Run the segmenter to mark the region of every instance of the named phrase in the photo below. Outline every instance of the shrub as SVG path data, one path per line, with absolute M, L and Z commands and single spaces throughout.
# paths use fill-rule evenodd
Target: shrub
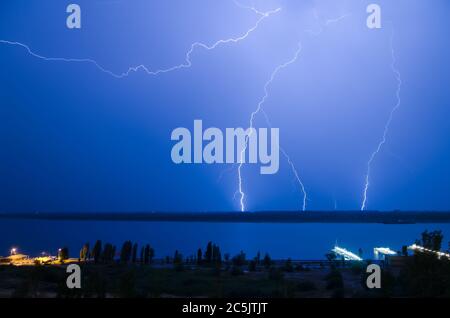
M 292 260 L 290 258 L 285 262 L 284 267 L 284 271 L 289 272 L 293 272 L 294 270 L 293 263 L 292 265 Z
M 301 281 L 297 286 L 298 291 L 302 292 L 306 292 L 316 290 L 316 287 L 314 283 L 310 281 Z
M 236 276 L 242 275 L 243 274 L 243 270 L 239 267 L 237 266 L 233 266 L 231 269 L 231 275 Z
M 282 280 L 284 278 L 284 274 L 282 270 L 278 269 L 280 268 L 271 267 L 269 271 L 269 279 L 272 280 Z
M 248 270 L 251 272 L 255 272 L 256 270 L 256 262 L 257 264 L 256 260 L 253 260 L 249 262 L 248 266 Z
M 327 283 L 327 287 L 325 287 L 329 290 L 334 289 L 339 289 L 343 288 L 344 284 L 342 275 L 338 270 L 334 269 L 325 277 L 325 279 Z
M 232 262 L 234 266 L 241 266 L 245 265 L 246 261 L 246 255 L 242 250 L 239 254 L 233 257 Z

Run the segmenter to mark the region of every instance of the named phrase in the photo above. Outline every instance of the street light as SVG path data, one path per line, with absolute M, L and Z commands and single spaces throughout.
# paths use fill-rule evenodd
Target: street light
M 10 255 L 13 256 L 11 255 L 16 255 L 17 253 L 17 248 L 13 248 L 10 250 Z

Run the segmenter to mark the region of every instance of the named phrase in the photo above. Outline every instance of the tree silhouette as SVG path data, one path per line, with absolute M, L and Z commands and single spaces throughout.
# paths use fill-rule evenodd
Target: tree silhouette
M 140 257 L 140 263 L 143 264 L 144 264 L 144 263 L 145 247 L 143 247 L 141 248 Z
M 69 257 L 69 251 L 67 247 L 65 247 L 61 248 L 58 252 L 58 258 L 62 263 L 65 259 L 66 261 Z
M 132 262 L 133 264 L 136 263 L 137 257 L 137 252 L 138 246 L 136 242 L 133 246 L 132 251 Z
M 246 261 L 246 255 L 242 250 L 238 255 L 234 256 L 232 260 L 234 266 L 240 267 L 241 266 L 245 265 Z
M 212 262 L 217 265 L 220 265 L 222 262 L 222 258 L 219 246 L 218 246 L 214 244 L 212 248 Z
M 433 232 L 424 231 L 421 236 L 422 237 L 421 244 L 425 248 L 437 251 L 440 251 L 442 246 L 443 236 L 442 231 L 431 231 Z
M 145 247 L 144 252 L 144 264 L 148 264 L 152 262 L 154 255 L 154 249 L 149 246 L 151 245 L 147 244 Z
M 115 261 L 114 260 L 116 257 L 116 247 L 114 244 L 111 252 L 112 257 L 111 261 Z
M 263 260 L 263 264 L 266 269 L 271 267 L 272 263 L 272 261 L 268 253 L 266 253 Z
M 80 261 L 84 261 L 84 262 L 88 260 L 89 256 L 89 243 L 85 243 L 82 248 L 80 252 Z
M 203 260 L 202 259 L 202 251 L 200 247 L 197 252 L 197 265 L 201 265 Z
M 176 250 L 174 255 L 174 259 L 173 261 L 174 267 L 176 271 L 182 271 L 184 269 L 183 264 L 183 259 L 182 254 L 177 251 L 179 250 Z
M 132 252 L 132 243 L 131 241 L 127 241 L 123 243 L 123 244 L 120 255 L 120 262 L 124 264 L 128 263 L 130 260 Z
M 213 253 L 212 242 L 208 242 L 207 247 L 205 253 L 205 262 L 209 264 L 210 262 L 211 264 Z
M 104 263 L 108 263 L 113 261 L 114 260 L 115 252 L 113 245 L 109 243 L 106 243 L 104 246 L 101 257 L 101 261 Z
M 405 245 L 403 245 L 402 248 L 402 256 L 408 256 L 408 247 Z
M 153 261 L 154 255 L 155 257 L 155 252 L 154 250 L 150 245 L 149 248 L 149 263 L 152 263 Z
M 261 256 L 260 251 L 258 251 L 255 259 L 257 265 L 259 265 L 261 260 Z
M 102 244 L 101 240 L 97 240 L 92 250 L 92 256 L 94 259 L 94 263 L 96 264 L 100 261 L 100 257 L 102 252 Z
M 288 258 L 284 265 L 284 270 L 287 272 L 293 272 L 294 270 L 294 269 L 291 258 Z

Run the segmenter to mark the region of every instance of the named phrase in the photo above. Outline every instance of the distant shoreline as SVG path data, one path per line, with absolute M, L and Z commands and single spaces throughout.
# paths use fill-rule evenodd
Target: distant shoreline
M 159 212 L 131 212 L 103 213 L 93 212 L 89 213 L 85 212 L 81 213 L 45 213 L 41 212 L 31 213 L 0 213 L 0 219 L 29 220 L 72 221 L 108 221 L 151 222 L 191 222 L 214 223 L 362 223 L 393 224 L 415 224 L 450 223 L 450 212 L 398 211 L 387 212 L 371 211 L 364 212 L 358 211 L 330 211 L 296 212 L 281 212 L 272 211 L 268 212 Z

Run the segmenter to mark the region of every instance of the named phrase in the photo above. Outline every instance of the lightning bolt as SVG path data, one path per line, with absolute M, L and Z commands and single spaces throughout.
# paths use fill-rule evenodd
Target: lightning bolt
M 192 66 L 192 55 L 198 49 L 203 49 L 208 51 L 213 50 L 222 45 L 229 44 L 234 44 L 244 40 L 250 36 L 259 26 L 262 22 L 271 16 L 281 11 L 280 8 L 265 12 L 260 11 L 253 7 L 243 5 L 234 0 L 234 3 L 241 8 L 250 10 L 259 16 L 254 26 L 238 37 L 234 37 L 226 39 L 221 39 L 209 45 L 204 43 L 198 42 L 191 44 L 190 49 L 186 52 L 184 62 L 178 65 L 163 69 L 151 70 L 143 64 L 129 67 L 124 73 L 116 73 L 104 67 L 94 59 L 82 58 L 47 57 L 35 52 L 26 44 L 19 42 L 0 39 L 0 43 L 8 45 L 22 47 L 29 55 L 42 60 L 47 61 L 91 64 L 100 71 L 115 78 L 120 79 L 127 77 L 131 74 L 140 71 L 153 76 L 178 70 L 189 68 Z M 285 68 L 297 61 L 302 49 L 300 42 L 293 58 L 285 63 L 277 66 L 264 86 L 264 95 L 258 104 L 256 110 L 251 113 L 249 124 L 250 124 L 250 133 L 252 132 L 254 117 L 262 111 L 268 122 L 268 119 L 262 107 L 269 96 L 268 90 L 278 73 Z M 399 101 L 393 110 L 386 126 L 385 132 L 376 152 L 373 153 L 368 165 L 364 198 L 363 208 L 364 210 L 369 184 L 370 165 L 385 142 L 388 129 L 394 112 L 400 105 Z M 245 211 L 245 194 L 243 190 L 242 174 L 243 160 L 250 136 L 246 136 L 245 148 L 241 152 L 241 159 L 238 168 L 239 188 L 235 195 L 239 194 L 241 211 Z M 299 176 L 298 172 L 286 151 L 280 147 L 280 151 L 286 159 L 303 194 L 302 209 L 306 210 L 307 195 L 305 187 Z M 319 32 L 307 31 L 316 36 L 322 33 L 325 28 L 349 16 L 349 13 L 334 19 L 328 19 L 320 29 Z M 394 51 L 392 51 L 394 61 L 392 67 L 400 83 L 397 94 L 398 100 L 400 100 L 399 94 L 401 81 L 399 72 L 395 69 L 395 60 Z
M 290 65 L 296 62 L 302 50 L 302 46 L 299 41 L 298 46 L 293 57 L 288 61 L 276 67 L 271 74 L 269 80 L 265 83 L 264 88 L 264 95 L 258 104 L 255 110 L 251 113 L 249 123 L 249 132 L 246 136 L 244 146 L 240 154 L 240 160 L 238 168 L 238 190 L 240 197 L 240 204 L 241 212 L 245 212 L 245 194 L 243 190 L 242 173 L 242 169 L 244 161 L 245 154 L 248 145 L 248 141 L 252 134 L 254 126 L 253 124 L 255 116 L 260 113 L 264 104 L 269 96 L 269 87 L 273 82 L 276 77 L 280 71 L 284 69 Z
M 306 189 L 293 162 L 287 152 L 280 146 L 280 151 L 282 154 L 286 159 L 291 169 L 295 179 L 302 193 L 302 211 L 306 211 L 307 199 L 307 194 Z M 264 116 L 267 124 L 272 129 L 272 125 L 267 114 L 264 110 L 265 109 L 261 108 L 261 112 Z
M 396 58 L 395 51 L 393 43 L 394 39 L 394 29 L 393 29 L 390 41 L 391 53 L 392 61 L 390 66 L 393 73 L 397 82 L 396 97 L 397 101 L 395 105 L 392 109 L 390 113 L 387 121 L 385 125 L 382 137 L 376 149 L 371 155 L 369 160 L 367 163 L 367 168 L 365 178 L 365 184 L 363 194 L 363 199 L 361 207 L 361 211 L 366 210 L 368 197 L 368 192 L 370 185 L 370 176 L 372 165 L 375 159 L 380 152 L 387 141 L 387 136 L 395 113 L 401 105 L 401 99 L 400 95 L 402 83 L 401 75 L 399 71 L 396 67 Z
M 290 157 L 283 148 L 280 147 L 280 150 L 287 160 L 288 164 L 289 164 L 294 175 L 295 179 L 299 186 L 303 194 L 302 207 L 302 211 L 306 211 L 307 197 L 307 193 L 304 185 L 302 181 L 299 176 L 299 174 L 297 170 Z
M 331 25 L 337 23 L 346 18 L 352 15 L 350 14 L 352 13 L 347 13 L 335 18 L 330 18 L 326 20 L 325 21 L 322 26 L 321 25 L 318 31 L 315 31 L 311 29 L 306 30 L 305 32 L 306 32 L 313 36 L 318 36 L 323 33 L 324 30 Z M 317 10 L 314 10 L 314 15 L 315 19 L 320 21 L 319 14 L 318 16 Z
M 113 77 L 119 79 L 127 77 L 132 73 L 142 71 L 149 75 L 155 76 L 161 74 L 183 69 L 190 68 L 192 65 L 192 54 L 199 48 L 201 48 L 209 51 L 215 49 L 221 45 L 238 43 L 246 39 L 258 28 L 261 23 L 272 15 L 281 11 L 281 7 L 267 12 L 262 12 L 252 7 L 248 7 L 240 4 L 236 1 L 233 2 L 240 7 L 251 10 L 256 13 L 259 17 L 254 25 L 243 34 L 237 37 L 225 39 L 221 39 L 210 45 L 204 43 L 198 42 L 191 44 L 190 48 L 185 55 L 185 59 L 183 63 L 165 69 L 151 70 L 143 64 L 129 67 L 128 70 L 122 73 L 116 73 L 104 67 L 94 59 L 86 58 L 47 57 L 35 52 L 26 44 L 19 42 L 0 39 L 0 43 L 5 45 L 18 46 L 26 50 L 28 54 L 36 58 L 46 61 L 90 64 L 96 67 L 100 71 Z
M 257 108 L 250 116 L 250 125 L 249 133 L 246 137 L 245 145 L 241 152 L 240 162 L 238 168 L 238 192 L 240 195 L 240 204 L 241 212 L 245 211 L 245 195 L 242 184 L 242 170 L 245 152 L 248 144 L 248 140 L 252 133 L 254 117 L 261 112 L 265 117 L 267 124 L 271 127 L 270 120 L 262 107 L 269 95 L 268 88 L 272 83 L 279 71 L 296 62 L 302 49 L 301 43 L 298 44 L 298 49 L 291 60 L 279 66 L 272 72 L 271 76 L 264 86 L 264 95 L 258 104 Z M 280 151 L 286 159 L 299 186 L 303 195 L 302 206 L 302 210 L 306 212 L 307 200 L 307 194 L 306 189 L 293 162 L 290 157 L 284 149 L 280 146 Z M 314 36 L 318 36 L 328 27 L 350 16 L 350 13 L 346 13 L 336 18 L 328 19 L 324 22 L 319 31 L 307 30 L 305 31 Z M 314 11 L 314 15 L 317 20 L 320 20 L 316 9 Z
M 258 15 L 263 16 L 267 13 L 260 11 L 253 6 L 251 6 L 245 5 L 241 3 L 236 0 L 233 0 L 236 5 L 241 8 L 250 10 L 257 14 Z

